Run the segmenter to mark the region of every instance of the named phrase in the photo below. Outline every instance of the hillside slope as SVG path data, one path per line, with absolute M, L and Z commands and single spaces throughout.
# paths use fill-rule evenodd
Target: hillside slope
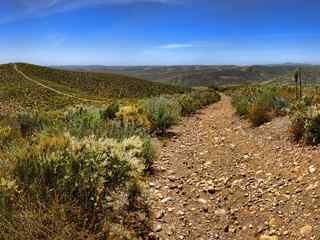
M 71 66 L 61 67 L 59 68 L 72 69 L 76 69 L 81 71 L 104 72 L 109 72 L 131 76 L 153 81 L 188 87 L 199 86 L 205 86 L 209 87 L 214 86 L 239 85 L 250 84 L 256 84 L 260 83 L 271 82 L 283 85 L 289 84 L 293 84 L 292 78 L 294 72 L 298 67 L 302 67 L 304 73 L 303 78 L 305 84 L 312 85 L 320 83 L 320 65 L 289 64 L 280 64 L 278 65 L 263 65 L 243 66 L 223 65 L 201 66 L 172 66 L 118 67 L 92 66 Z
M 113 74 L 101 73 L 77 72 L 58 70 L 50 68 L 27 64 L 16 64 L 18 71 L 15 69 L 13 64 L 8 64 L 4 65 L 0 65 L 0 101 L 1 105 L 0 110 L 5 111 L 10 111 L 10 109 L 26 109 L 33 108 L 56 109 L 72 104 L 81 103 L 81 98 L 96 100 L 103 102 L 108 102 L 113 99 L 117 98 L 122 99 L 141 98 L 163 94 L 172 94 L 182 92 L 186 89 L 158 83 L 155 83 L 130 77 Z M 66 94 L 58 94 L 59 91 Z M 73 98 L 67 95 L 77 96 Z M 31 79 L 35 81 L 28 81 Z M 42 86 L 48 86 L 47 88 Z

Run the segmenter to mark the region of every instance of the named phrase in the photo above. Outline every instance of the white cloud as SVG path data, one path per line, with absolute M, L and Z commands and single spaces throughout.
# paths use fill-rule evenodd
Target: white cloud
M 202 48 L 213 47 L 218 44 L 216 43 L 212 44 L 214 43 L 202 42 L 189 42 L 191 43 L 185 42 L 187 43 L 172 43 L 158 46 L 157 48 L 160 49 L 175 49 L 192 48 Z
M 158 47 L 158 48 L 165 49 L 174 49 L 187 48 L 191 48 L 196 47 L 196 45 L 188 43 L 173 43 L 171 44 L 163 45 Z
M 113 5 L 127 5 L 132 4 L 143 3 L 174 4 L 181 4 L 187 0 L 3 0 L 6 1 L 11 1 L 6 4 L 10 7 L 6 11 L 5 15 L 1 16 L 1 10 L 0 13 L 0 24 L 3 24 L 16 21 L 23 18 L 29 17 L 33 17 L 46 16 L 57 13 L 71 11 L 83 8 L 92 6 Z
M 66 38 L 63 34 L 57 33 L 51 33 L 46 36 L 45 40 L 49 46 L 53 47 L 54 48 L 60 47 L 61 46 L 65 43 L 66 39 Z

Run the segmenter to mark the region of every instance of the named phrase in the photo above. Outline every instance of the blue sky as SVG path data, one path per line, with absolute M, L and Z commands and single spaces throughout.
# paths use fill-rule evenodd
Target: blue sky
M 113 65 L 162 65 L 185 64 L 258 64 L 292 62 L 315 63 L 320 63 L 320 2 L 315 0 L 1 0 L 0 15 L 0 63 L 13 62 L 27 62 L 44 65 L 86 65 L 90 64 Z

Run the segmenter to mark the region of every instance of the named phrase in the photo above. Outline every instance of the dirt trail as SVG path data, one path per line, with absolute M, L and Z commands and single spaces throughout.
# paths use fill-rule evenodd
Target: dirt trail
M 39 86 L 49 90 L 59 95 L 60 95 L 71 98 L 86 102 L 102 103 L 106 103 L 106 101 L 100 100 L 95 100 L 79 97 L 71 94 L 65 93 L 56 89 L 46 85 L 38 81 L 31 78 L 25 74 L 25 73 L 18 69 L 17 65 L 15 64 L 14 63 L 14 68 L 17 73 L 21 75 L 27 80 Z
M 319 168 L 320 152 L 318 148 L 298 146 L 289 141 L 287 132 L 288 126 L 288 118 L 279 118 L 270 123 L 255 129 L 251 128 L 247 122 L 240 120 L 235 115 L 228 96 L 223 96 L 221 101 L 203 110 L 197 115 L 185 119 L 183 124 L 174 129 L 176 136 L 169 141 L 163 146 L 160 159 L 155 163 L 156 174 L 150 179 L 150 204 L 152 208 L 154 227 L 154 233 L 150 234 L 150 238 L 161 239 L 178 239 L 203 240 L 207 239 L 244 240 L 257 239 L 266 240 L 289 239 L 320 239 L 320 201 Z

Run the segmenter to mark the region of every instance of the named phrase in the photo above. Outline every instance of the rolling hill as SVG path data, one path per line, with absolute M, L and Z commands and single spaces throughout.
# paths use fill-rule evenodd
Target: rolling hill
M 147 81 L 136 78 L 109 73 L 78 72 L 74 71 L 59 70 L 35 65 L 21 63 L 19 64 L 10 64 L 0 65 L 0 111 L 5 112 L 15 109 L 25 110 L 34 108 L 49 109 L 56 109 L 64 107 L 68 105 L 89 101 L 93 103 L 104 102 L 109 102 L 113 99 L 130 99 L 141 98 L 163 94 L 172 94 L 185 91 L 186 89 L 169 85 Z
M 233 65 L 192 66 L 152 66 L 130 67 L 116 67 L 94 66 L 69 66 L 61 67 L 59 68 L 72 69 L 76 69 L 80 71 L 105 72 L 115 73 L 144 79 L 154 81 L 187 87 L 202 86 L 212 87 L 213 86 L 218 86 L 239 85 L 250 84 L 267 83 L 271 82 L 284 85 L 292 83 L 293 72 L 299 67 L 303 67 L 305 84 L 320 84 L 320 65 L 312 65 L 285 63 L 287 64 L 269 65 L 237 66 Z

